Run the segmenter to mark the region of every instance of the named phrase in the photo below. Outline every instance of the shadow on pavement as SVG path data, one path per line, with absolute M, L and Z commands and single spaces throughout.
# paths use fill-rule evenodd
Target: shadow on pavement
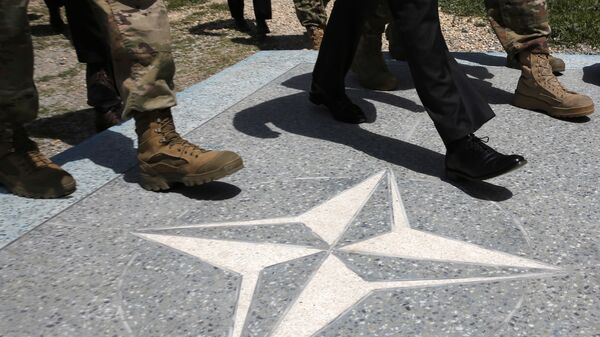
M 512 192 L 508 189 L 485 182 L 449 182 L 444 177 L 444 155 L 439 153 L 401 140 L 380 135 L 364 129 L 357 125 L 340 123 L 333 120 L 324 108 L 315 107 L 308 102 L 307 93 L 303 92 L 268 101 L 242 111 L 236 114 L 233 121 L 234 127 L 241 132 L 254 137 L 266 139 L 279 137 L 280 133 L 273 130 L 267 125 L 271 124 L 287 132 L 312 138 L 319 139 L 346 145 L 373 157 L 426 175 L 439 178 L 453 185 L 475 198 L 487 200 L 502 201 L 512 197 Z M 374 113 L 373 105 L 363 99 L 367 98 L 396 106 L 410 111 L 421 110 L 420 106 L 409 100 L 383 92 L 364 92 L 365 96 L 356 97 L 362 93 L 353 92 L 352 98 L 360 107 L 371 106 Z M 310 81 L 310 74 L 304 74 L 283 82 L 284 86 L 303 89 L 307 88 Z
M 486 81 L 494 78 L 495 75 L 484 66 L 467 65 L 461 64 L 463 71 L 470 76 L 471 82 L 478 90 L 485 99 L 491 104 L 509 104 L 512 99 L 513 94 L 500 88 L 494 87 L 493 83 Z M 397 78 L 399 82 L 398 90 L 405 90 L 414 89 L 414 83 L 411 76 L 410 70 L 406 62 L 398 61 L 393 61 L 388 63 L 390 70 Z M 356 80 L 351 71 L 347 81 L 347 87 L 362 88 Z M 519 77 L 515 77 L 515 88 L 518 78 Z
M 38 138 L 59 139 L 67 144 L 74 145 L 78 144 L 96 134 L 94 123 L 95 117 L 94 109 L 84 109 L 77 111 L 69 112 L 54 116 L 48 117 L 42 117 L 33 121 L 26 126 L 30 136 Z
M 231 38 L 231 41 L 238 44 L 247 45 L 252 45 L 256 46 L 261 50 L 298 50 L 306 48 L 306 40 L 304 35 L 269 35 L 265 38 L 260 37 L 255 34 L 256 28 L 252 20 L 247 20 L 251 28 L 251 32 L 241 34 L 248 34 L 243 37 L 235 37 Z M 223 30 L 235 30 L 234 19 L 229 19 L 223 20 L 221 19 L 197 25 L 189 29 L 190 33 L 195 35 L 216 36 L 226 36 L 230 33 Z
M 228 183 L 217 181 L 212 182 L 197 186 L 189 187 L 182 184 L 174 184 L 171 189 L 157 192 L 155 193 L 170 194 L 179 194 L 190 199 L 210 201 L 218 201 L 230 199 L 235 197 L 241 193 L 241 189 L 234 185 Z M 124 181 L 137 184 L 139 180 L 139 171 L 137 165 L 126 172 L 123 177 Z
M 495 66 L 502 67 L 506 66 L 506 57 L 504 56 L 492 55 L 484 53 L 468 52 L 453 52 L 452 55 L 457 59 L 479 64 L 483 66 Z

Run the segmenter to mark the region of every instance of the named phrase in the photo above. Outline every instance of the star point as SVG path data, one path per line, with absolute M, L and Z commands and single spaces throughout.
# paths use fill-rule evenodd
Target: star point
M 541 262 L 482 247 L 411 228 L 396 180 L 391 170 L 384 170 L 298 216 L 238 222 L 185 226 L 179 228 L 208 227 L 212 228 L 237 226 L 286 225 L 300 223 L 310 228 L 313 234 L 329 245 L 327 249 L 291 244 L 262 243 L 192 237 L 151 233 L 135 233 L 140 237 L 191 255 L 213 265 L 239 274 L 242 278 L 230 336 L 241 337 L 261 272 L 268 267 L 321 252 L 328 252 L 319 267 L 315 269 L 298 296 L 289 307 L 272 333 L 271 337 L 309 337 L 321 330 L 372 292 L 378 290 L 412 287 L 426 287 L 460 283 L 495 281 L 533 277 L 546 277 L 561 269 Z M 356 273 L 334 254 L 336 250 L 340 252 L 420 260 L 539 270 L 539 272 L 496 277 L 476 277 L 456 279 L 368 281 Z M 392 213 L 389 232 L 341 247 L 336 247 L 338 242 L 385 178 L 388 182 Z

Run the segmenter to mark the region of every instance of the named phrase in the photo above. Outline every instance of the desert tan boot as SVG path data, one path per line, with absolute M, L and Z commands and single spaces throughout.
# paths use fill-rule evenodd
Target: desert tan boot
M 23 197 L 34 198 L 57 198 L 69 195 L 76 190 L 76 183 L 72 176 L 57 165 L 52 162 L 39 151 L 36 143 L 29 139 L 23 127 L 19 125 L 0 124 L 0 184 L 7 188 L 12 193 Z
M 554 74 L 559 74 L 564 72 L 566 68 L 565 62 L 560 58 L 550 55 L 549 54 L 548 59 L 551 67 Z M 521 64 L 518 55 L 515 57 L 507 56 L 507 67 L 515 69 L 521 70 Z
M 551 116 L 561 118 L 571 118 L 589 115 L 594 112 L 594 105 L 593 101 L 590 97 L 570 91 L 564 88 L 553 73 L 549 62 L 549 58 L 547 54 L 542 54 L 526 52 L 522 52 L 519 56 L 522 66 L 522 72 L 513 100 L 512 104 L 518 107 L 531 110 L 542 111 Z
M 324 29 L 320 27 L 312 26 L 310 26 L 306 28 L 310 44 L 310 48 L 314 50 L 319 50 L 323 39 L 324 33 Z
M 243 162 L 240 156 L 233 152 L 227 151 L 212 151 L 203 149 L 185 140 L 176 132 L 172 116 L 169 109 L 133 113 L 136 123 L 136 132 L 138 136 L 138 158 L 140 173 L 140 184 L 144 189 L 156 191 L 169 189 L 173 183 L 182 183 L 188 186 L 198 185 L 222 178 L 243 168 Z
M 363 34 L 360 40 L 353 60 L 352 71 L 357 75 L 360 85 L 368 89 L 374 90 L 389 91 L 394 90 L 398 85 L 398 80 L 390 71 L 383 56 L 382 49 L 382 35 Z

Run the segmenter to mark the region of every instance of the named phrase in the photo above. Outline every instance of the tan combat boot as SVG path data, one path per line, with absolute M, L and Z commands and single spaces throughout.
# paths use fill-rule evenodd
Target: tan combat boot
M 521 108 L 532 110 L 542 111 L 553 117 L 564 118 L 568 118 L 579 117 L 589 115 L 594 112 L 594 104 L 591 98 L 568 90 L 563 87 L 553 73 L 549 61 L 549 55 L 527 52 L 521 52 L 519 56 L 522 67 L 522 74 L 519 80 L 512 104 Z
M 548 59 L 551 67 L 554 74 L 559 74 L 564 72 L 566 68 L 566 64 L 562 59 L 549 55 Z M 507 58 L 507 67 L 520 70 L 521 68 L 521 64 L 518 56 L 513 56 L 509 55 Z M 390 49 L 391 51 L 391 46 Z
M 361 38 L 353 60 L 352 71 L 357 75 L 360 85 L 371 90 L 378 90 L 387 91 L 394 90 L 398 84 L 398 80 L 389 70 L 383 56 L 381 35 L 363 34 Z
M 169 109 L 144 112 L 136 112 L 134 116 L 136 123 L 136 132 L 138 136 L 138 159 L 140 171 L 140 184 L 144 189 L 156 191 L 169 189 L 171 184 L 179 182 L 189 186 L 199 185 L 225 177 L 243 168 L 243 162 L 238 154 L 227 151 L 211 151 L 203 149 L 185 140 L 176 132 L 172 116 Z
M 309 26 L 306 28 L 310 44 L 310 48 L 314 50 L 319 50 L 323 39 L 324 33 L 324 32 L 323 28 L 314 26 Z
M 5 124 L 0 124 L 0 184 L 5 186 L 11 192 L 22 197 L 35 198 L 59 198 L 73 193 L 76 189 L 76 183 L 72 176 L 57 165 L 53 163 L 40 152 L 35 142 L 29 139 L 23 127 Z

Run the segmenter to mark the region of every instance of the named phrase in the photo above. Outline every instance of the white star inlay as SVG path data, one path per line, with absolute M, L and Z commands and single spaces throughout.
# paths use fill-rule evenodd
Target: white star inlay
M 443 237 L 410 228 L 395 178 L 391 172 L 382 171 L 324 203 L 298 216 L 239 222 L 218 223 L 178 227 L 176 229 L 197 227 L 206 228 L 240 226 L 304 224 L 329 245 L 327 256 L 314 272 L 300 294 L 293 302 L 272 332 L 270 337 L 309 337 L 321 330 L 355 304 L 375 290 L 411 287 L 424 287 L 451 284 L 550 276 L 561 270 L 556 267 L 540 262 Z M 137 233 L 136 235 L 197 257 L 215 266 L 240 274 L 242 278 L 233 325 L 229 336 L 238 337 L 242 335 L 248 313 L 261 271 L 270 266 L 302 257 L 325 251 L 321 249 L 291 244 L 255 243 L 148 233 Z M 508 276 L 423 280 L 373 282 L 364 280 L 334 255 L 333 251 L 454 263 L 463 263 L 490 266 L 538 269 L 536 273 L 524 273 Z M 386 177 L 391 188 L 392 212 L 392 227 L 391 232 L 339 248 L 338 242 L 379 185 Z

